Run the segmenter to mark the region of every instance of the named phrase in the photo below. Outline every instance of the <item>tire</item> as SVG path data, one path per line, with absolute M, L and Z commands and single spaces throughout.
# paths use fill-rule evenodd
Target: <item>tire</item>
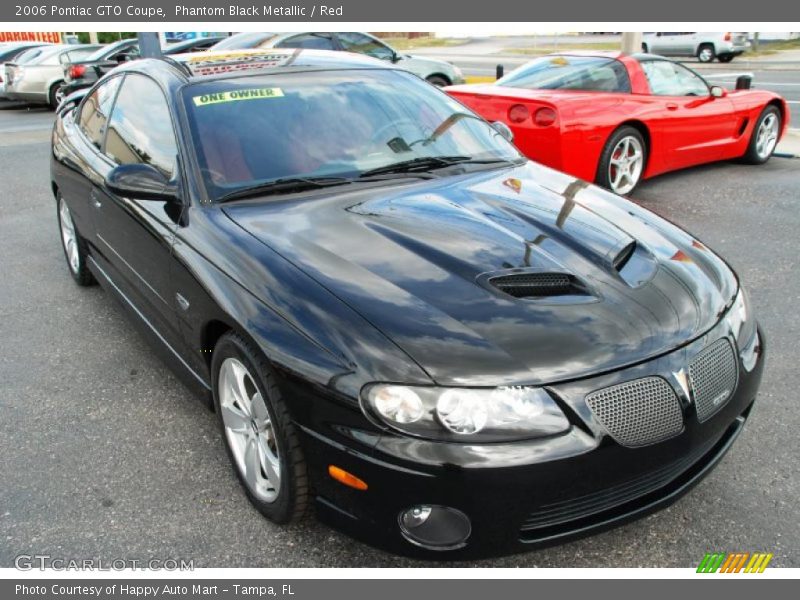
M 731 62 L 734 58 L 734 54 L 727 54 L 723 55 L 720 55 L 717 57 L 720 63 L 727 63 Z
M 252 344 L 236 333 L 230 332 L 221 337 L 214 349 L 212 357 L 212 384 L 214 405 L 225 446 L 235 472 L 251 503 L 266 517 L 276 523 L 283 524 L 299 520 L 305 515 L 309 502 L 309 488 L 307 470 L 297 432 L 276 382 L 275 376 L 265 357 Z M 259 466 L 247 475 L 247 464 Z M 244 368 L 244 374 L 237 370 Z
M 445 87 L 451 85 L 451 83 L 448 79 L 443 76 L 439 75 L 432 75 L 425 78 L 428 82 L 437 87 Z
M 646 43 L 642 43 L 642 44 L 641 48 L 643 53 L 648 53 L 648 46 Z
M 768 161 L 775 149 L 782 125 L 782 119 L 780 110 L 775 105 L 769 105 L 764 108 L 755 124 L 747 150 L 742 158 L 744 162 L 751 164 L 763 164 Z
M 62 195 L 58 192 L 56 198 L 57 216 L 62 247 L 70 274 L 77 284 L 81 286 L 89 286 L 94 284 L 95 280 L 87 264 L 87 244 L 77 231 L 69 209 Z
M 701 44 L 698 49 L 697 56 L 698 60 L 703 63 L 709 63 L 713 61 L 716 55 L 714 47 L 712 44 Z
M 60 81 L 53 84 L 50 89 L 48 93 L 48 103 L 52 110 L 56 110 L 60 103 L 63 98 L 63 93 L 61 90 L 64 85 L 64 81 Z
M 640 131 L 632 126 L 621 126 L 611 134 L 605 145 L 599 162 L 595 181 L 599 185 L 621 195 L 631 194 L 642 178 L 647 162 L 649 149 Z M 623 176 L 616 176 L 620 169 L 628 170 L 627 184 Z M 623 160 L 622 153 L 625 148 L 629 149 Z

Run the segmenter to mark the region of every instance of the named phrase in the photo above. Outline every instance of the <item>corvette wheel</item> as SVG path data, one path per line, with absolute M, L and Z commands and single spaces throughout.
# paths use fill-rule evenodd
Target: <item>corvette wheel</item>
M 714 47 L 708 44 L 704 44 L 699 48 L 697 57 L 700 62 L 705 63 L 712 62 L 715 57 L 715 52 Z
M 269 366 L 260 353 L 237 334 L 225 334 L 216 345 L 212 359 L 214 400 L 227 450 L 237 475 L 253 505 L 268 518 L 278 523 L 286 523 L 303 517 L 308 503 L 308 481 L 306 468 L 296 431 Z
M 754 164 L 763 164 L 770 158 L 775 149 L 781 129 L 781 114 L 777 107 L 770 105 L 763 110 L 754 128 L 748 148 L 747 152 L 744 156 L 745 161 Z
M 639 182 L 643 174 L 646 158 L 646 145 L 642 136 L 638 130 L 632 127 L 625 126 L 614 132 L 607 142 L 602 154 L 597 176 L 597 183 L 620 195 L 630 194 Z
M 85 242 L 76 229 L 72 215 L 60 192 L 57 197 L 57 207 L 60 235 L 65 256 L 68 266 L 71 275 L 78 285 L 87 286 L 94 283 L 94 278 L 87 266 L 86 261 L 87 254 Z

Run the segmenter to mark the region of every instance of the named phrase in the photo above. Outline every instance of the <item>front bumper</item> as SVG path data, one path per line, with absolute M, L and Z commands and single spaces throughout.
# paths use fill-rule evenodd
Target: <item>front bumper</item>
M 595 423 L 583 398 L 590 391 L 657 373 L 665 378 L 687 365 L 692 357 L 725 334 L 722 323 L 708 335 L 668 355 L 640 365 L 587 380 L 552 386 L 575 424 L 568 433 L 550 438 L 510 444 L 467 445 L 439 443 L 383 433 L 368 448 L 362 444 L 371 436 L 345 427 L 335 427 L 337 440 L 306 427 L 301 427 L 320 519 L 362 541 L 398 554 L 433 559 L 470 559 L 507 554 L 560 543 L 617 526 L 668 506 L 700 481 L 716 465 L 740 433 L 750 413 L 760 383 L 764 360 L 763 336 L 759 330 L 757 351 L 745 367 L 738 355 L 739 380 L 734 394 L 714 416 L 700 423 L 693 402 L 683 406 L 684 429 L 679 435 L 649 446 L 634 448 L 620 446 Z M 409 543 L 397 525 L 400 512 L 418 504 L 441 505 L 458 509 L 470 518 L 472 531 L 464 546 L 440 552 Z M 370 488 L 362 492 L 341 485 L 327 476 L 328 465 L 337 465 L 365 481 Z

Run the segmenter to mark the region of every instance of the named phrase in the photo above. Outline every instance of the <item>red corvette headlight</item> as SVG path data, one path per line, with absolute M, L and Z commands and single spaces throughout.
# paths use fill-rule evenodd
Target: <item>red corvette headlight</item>
M 509 120 L 513 123 L 521 123 L 528 119 L 530 115 L 530 113 L 527 107 L 521 104 L 515 104 L 510 107 L 508 111 L 508 116 Z
M 536 125 L 544 127 L 552 125 L 556 120 L 557 116 L 556 111 L 550 108 L 544 107 L 537 110 L 534 115 L 534 122 Z

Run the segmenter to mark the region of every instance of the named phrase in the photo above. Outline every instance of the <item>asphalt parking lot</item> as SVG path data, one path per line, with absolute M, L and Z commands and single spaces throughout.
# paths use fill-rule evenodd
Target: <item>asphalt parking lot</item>
M 228 463 L 213 414 L 206 410 L 153 354 L 114 301 L 99 288 L 79 289 L 68 275 L 58 237 L 53 199 L 49 189 L 48 130 L 53 115 L 46 110 L 0 109 L 0 329 L 4 345 L 0 358 L 0 567 L 11 567 L 17 554 L 48 554 L 63 558 L 194 559 L 197 567 L 302 567 L 437 566 L 387 555 L 336 533 L 312 519 L 285 529 L 272 525 L 249 505 Z M 707 551 L 765 551 L 774 553 L 773 566 L 800 567 L 800 446 L 797 442 L 800 340 L 798 254 L 800 247 L 800 160 L 775 158 L 762 168 L 726 162 L 670 174 L 642 184 L 634 200 L 690 230 L 731 261 L 745 281 L 768 339 L 768 362 L 759 400 L 744 433 L 716 470 L 687 496 L 667 510 L 616 530 L 562 546 L 474 564 L 480 566 L 537 567 L 693 567 Z

